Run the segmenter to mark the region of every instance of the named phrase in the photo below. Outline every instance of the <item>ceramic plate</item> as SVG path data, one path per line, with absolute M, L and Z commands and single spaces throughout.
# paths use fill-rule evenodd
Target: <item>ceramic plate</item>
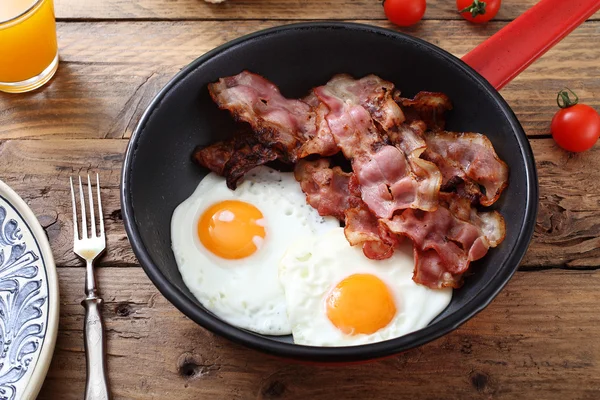
M 35 399 L 45 378 L 52 356 L 57 335 L 59 303 L 58 281 L 54 261 L 47 238 L 36 217 L 26 204 L 13 190 L 0 180 L 0 399 L 12 400 L 23 399 Z

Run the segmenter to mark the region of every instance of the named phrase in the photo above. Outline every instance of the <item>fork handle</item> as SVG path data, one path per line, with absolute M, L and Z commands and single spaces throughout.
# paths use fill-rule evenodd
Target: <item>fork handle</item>
M 86 381 L 85 400 L 110 400 L 107 378 L 106 351 L 106 341 L 101 313 L 102 299 L 93 295 L 83 300 L 82 304 L 86 310 L 84 328 L 84 338 L 87 368 Z

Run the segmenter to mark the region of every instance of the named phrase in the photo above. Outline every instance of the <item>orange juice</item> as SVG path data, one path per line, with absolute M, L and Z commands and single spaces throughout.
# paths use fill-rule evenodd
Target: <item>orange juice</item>
M 50 79 L 56 69 L 58 61 L 57 50 L 56 27 L 52 0 L 0 0 L 0 90 L 12 92 L 20 92 L 34 89 L 40 86 Z

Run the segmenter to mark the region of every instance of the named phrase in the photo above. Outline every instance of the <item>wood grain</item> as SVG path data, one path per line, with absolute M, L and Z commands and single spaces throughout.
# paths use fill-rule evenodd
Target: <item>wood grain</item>
M 221 4 L 210 4 L 200 0 L 183 0 L 166 2 L 159 0 L 107 0 L 95 2 L 84 2 L 77 0 L 55 0 L 57 18 L 62 19 L 150 19 L 189 20 L 200 19 L 204 20 L 249 19 L 281 19 L 285 20 L 298 19 L 359 19 L 380 20 L 385 18 L 381 1 L 375 0 L 229 0 Z M 454 1 L 436 0 L 428 0 L 424 18 L 448 20 L 461 18 L 457 12 Z M 504 0 L 496 20 L 512 20 L 535 4 L 538 0 Z M 593 17 L 598 19 L 598 13 Z
M 103 210 L 105 217 L 105 227 L 109 252 L 104 261 L 112 266 L 121 266 L 136 263 L 125 233 L 121 218 L 121 211 L 119 195 L 120 172 L 125 150 L 127 145 L 127 140 L 23 140 L 0 142 L 0 178 L 15 190 L 33 210 L 49 238 L 56 264 L 60 266 L 81 266 L 82 264 L 72 251 L 72 214 L 69 177 L 74 176 L 99 173 L 101 182 Z
M 167 22 L 67 23 L 59 24 L 59 35 L 61 62 L 57 75 L 49 85 L 41 90 L 17 96 L 0 93 L 0 138 L 114 138 L 129 137 L 143 111 L 160 88 L 182 67 L 212 48 L 247 33 L 277 25 L 275 21 L 240 21 L 233 25 L 225 25 L 219 22 Z M 573 88 L 585 102 L 600 109 L 600 79 L 597 73 L 597 62 L 600 58 L 600 46 L 589 46 L 590 38 L 600 38 L 600 22 L 588 22 L 570 35 L 502 90 L 502 94 L 512 107 L 529 135 L 547 135 L 552 116 L 556 110 L 555 99 L 557 90 L 565 86 Z M 420 27 L 404 31 L 442 47 L 460 57 L 503 26 L 502 22 L 479 26 L 464 27 L 459 21 L 427 21 Z M 384 22 L 376 22 L 379 26 L 392 27 Z
M 99 282 L 105 302 L 104 313 L 107 328 L 109 376 L 115 399 L 329 399 L 333 398 L 356 399 L 376 398 L 381 399 L 510 399 L 514 398 L 557 399 L 597 399 L 600 392 L 600 345 L 597 338 L 600 315 L 596 312 L 600 297 L 600 271 L 553 271 L 519 272 L 489 307 L 456 331 L 425 346 L 382 361 L 352 366 L 316 366 L 293 363 L 269 357 L 233 344 L 204 330 L 185 317 L 161 296 L 139 268 L 110 268 L 99 271 Z M 55 399 L 58 392 L 63 400 L 81 399 L 84 387 L 84 358 L 82 332 L 83 309 L 79 303 L 82 298 L 83 270 L 78 268 L 62 268 L 59 272 L 61 295 L 60 332 L 54 359 L 39 399 Z
M 13 140 L 0 142 L 0 177 L 24 198 L 38 217 L 49 237 L 57 263 L 61 266 L 74 266 L 81 265 L 72 252 L 72 220 L 68 176 L 99 172 L 101 177 L 104 212 L 107 218 L 106 223 L 109 253 L 103 262 L 102 266 L 121 266 L 136 265 L 136 260 L 130 249 L 121 219 L 119 196 L 120 169 L 128 140 L 118 139 L 97 139 L 47 140 Z M 556 146 L 552 139 L 536 139 L 531 141 L 537 163 L 540 185 L 540 207 L 533 241 L 522 263 L 522 268 L 587 268 L 600 266 L 600 222 L 597 217 L 600 213 L 600 146 L 585 153 L 577 154 L 567 153 Z

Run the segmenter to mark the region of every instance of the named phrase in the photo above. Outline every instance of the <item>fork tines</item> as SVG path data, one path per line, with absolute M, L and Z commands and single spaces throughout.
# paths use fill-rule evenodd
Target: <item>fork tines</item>
M 85 200 L 83 187 L 81 177 L 79 177 L 79 199 L 81 210 L 81 235 L 79 235 L 79 231 L 77 219 L 77 212 L 74 187 L 72 176 L 70 179 L 73 215 L 73 224 L 74 240 L 81 240 L 88 239 L 88 232 L 86 212 Z M 92 187 L 89 174 L 88 175 L 88 195 L 89 199 L 90 219 L 91 224 L 89 230 L 90 238 L 104 238 L 104 227 L 101 200 L 99 179 L 99 175 L 96 174 L 97 201 L 98 205 L 99 231 L 97 233 Z

